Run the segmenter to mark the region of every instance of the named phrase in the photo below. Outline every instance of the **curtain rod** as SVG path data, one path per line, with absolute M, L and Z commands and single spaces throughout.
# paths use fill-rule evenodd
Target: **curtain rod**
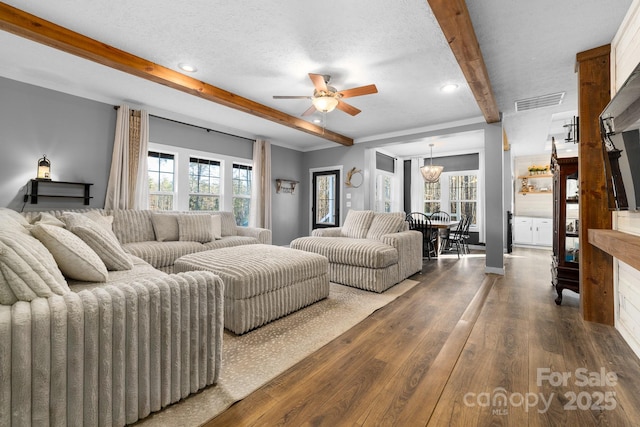
M 221 134 L 238 138 L 243 139 L 250 141 L 255 142 L 255 139 L 253 139 L 220 131 L 200 126 L 167 118 L 155 115 L 149 114 L 150 117 L 152 117 L 172 122 L 193 127 L 197 128 L 202 129 L 208 132 L 215 132 Z M 119 106 L 114 106 L 114 110 L 119 110 Z

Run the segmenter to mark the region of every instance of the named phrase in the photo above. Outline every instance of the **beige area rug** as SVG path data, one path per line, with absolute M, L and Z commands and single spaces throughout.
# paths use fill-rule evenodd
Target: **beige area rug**
M 363 320 L 376 310 L 386 305 L 415 286 L 419 282 L 408 279 L 380 294 L 331 283 L 330 294 L 328 298 L 241 336 L 236 336 L 226 331 L 223 340 L 222 370 L 218 385 L 206 389 L 141 421 L 137 425 L 148 426 L 198 426 L 206 422 L 292 366 Z

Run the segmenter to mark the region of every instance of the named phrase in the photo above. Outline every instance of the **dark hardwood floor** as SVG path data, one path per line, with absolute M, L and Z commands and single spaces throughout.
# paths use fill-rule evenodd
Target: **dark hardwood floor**
M 566 290 L 562 307 L 554 303 L 555 293 L 550 284 L 550 251 L 518 248 L 506 260 L 506 276 L 485 275 L 483 254 L 472 254 L 459 260 L 454 256 L 424 262 L 423 272 L 413 277 L 421 283 L 394 302 L 375 312 L 368 318 L 209 422 L 205 426 L 299 426 L 304 425 L 351 426 L 356 425 L 379 426 L 640 426 L 640 362 L 614 328 L 581 320 L 578 295 Z

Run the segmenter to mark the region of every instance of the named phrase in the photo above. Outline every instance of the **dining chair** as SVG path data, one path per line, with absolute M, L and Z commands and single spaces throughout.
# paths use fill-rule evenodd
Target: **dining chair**
M 459 259 L 462 251 L 463 256 L 464 254 L 464 245 L 463 232 L 467 221 L 467 217 L 463 217 L 454 230 L 449 235 L 447 250 L 452 251 L 454 250 L 454 244 Z
M 421 232 L 423 236 L 423 256 L 426 256 L 430 261 L 432 255 L 437 256 L 435 249 L 435 245 L 437 238 L 437 229 L 434 229 L 431 225 L 431 221 L 428 216 L 420 212 L 413 212 L 406 215 L 405 220 L 408 222 L 410 230 L 416 230 Z
M 466 254 L 470 254 L 469 243 L 470 236 L 469 232 L 470 226 L 473 220 L 473 216 L 471 215 L 465 218 L 466 222 L 462 234 L 463 247 Z
M 441 252 L 441 248 L 448 246 L 448 241 L 450 234 L 450 228 L 445 228 L 443 229 L 437 229 L 440 237 L 440 241 L 439 252 Z M 436 211 L 429 215 L 429 218 L 433 221 L 437 221 L 450 222 L 450 214 L 446 212 L 442 211 Z

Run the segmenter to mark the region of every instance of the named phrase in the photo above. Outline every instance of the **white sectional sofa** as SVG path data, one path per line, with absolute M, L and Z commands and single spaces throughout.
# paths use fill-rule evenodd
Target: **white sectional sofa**
M 382 292 L 422 269 L 422 234 L 417 231 L 408 230 L 402 212 L 390 213 L 375 213 L 371 211 L 359 211 L 349 210 L 342 227 L 314 229 L 311 236 L 298 238 L 291 242 L 291 248 L 317 253 L 329 258 L 329 275 L 330 281 L 375 292 Z
M 224 315 L 224 283 L 212 272 L 194 271 L 172 274 L 173 262 L 183 254 L 225 246 L 271 242 L 270 230 L 241 228 L 229 223 L 229 214 L 219 214 L 221 227 L 209 216 L 171 214 L 182 221 L 184 233 L 176 237 L 166 223 L 157 231 L 166 241 L 157 240 L 151 211 L 32 212 L 23 215 L 0 207 L 0 365 L 0 425 L 110 425 L 119 426 L 132 423 L 217 381 L 220 369 Z M 218 230 L 221 238 L 208 241 Z

